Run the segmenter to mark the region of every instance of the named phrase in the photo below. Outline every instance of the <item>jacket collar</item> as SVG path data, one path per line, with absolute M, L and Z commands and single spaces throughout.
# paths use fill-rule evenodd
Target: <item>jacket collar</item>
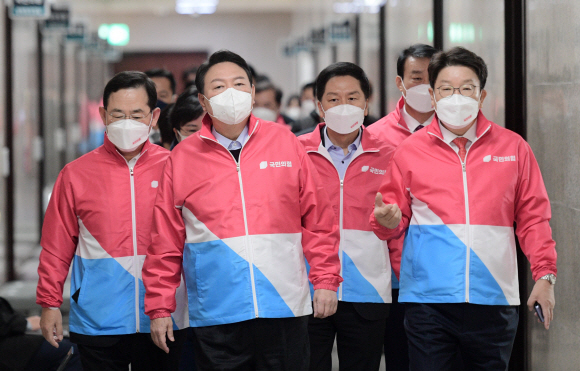
M 480 109 L 477 117 L 475 126 L 477 124 L 476 131 L 477 140 L 478 139 L 485 134 L 491 129 L 491 123 L 484 115 Z M 423 130 L 427 130 L 428 133 L 437 137 L 442 140 L 444 140 L 443 135 L 439 126 L 439 121 L 436 113 L 431 123 Z
M 217 142 L 217 140 L 212 132 L 212 125 L 213 127 L 212 119 L 210 115 L 206 113 L 202 120 L 202 126 L 200 130 L 200 137 L 211 140 Z M 259 128 L 260 124 L 260 120 L 256 118 L 252 113 L 249 117 L 248 128 L 248 134 L 250 138 Z
M 404 119 L 402 112 L 405 102 L 405 101 L 404 97 L 401 97 L 398 102 L 395 110 L 394 111 L 394 117 L 396 121 L 401 127 L 410 132 L 410 130 L 407 124 Z
M 105 131 L 104 136 L 104 141 L 103 145 L 107 152 L 109 153 L 120 160 L 125 164 L 126 160 L 123 156 L 117 149 L 115 145 L 108 139 L 108 136 Z M 146 154 L 153 144 L 149 141 L 149 137 L 144 143 L 144 145 L 140 153 L 142 158 L 145 154 Z
M 322 141 L 323 135 L 323 131 L 326 125 L 325 123 L 320 123 L 313 131 L 310 135 L 309 139 L 304 145 L 307 152 L 318 152 L 321 154 L 328 153 Z M 379 152 L 378 144 L 377 140 L 367 132 L 363 125 L 361 127 L 362 131 L 361 136 L 361 144 L 356 152 L 366 153 L 367 152 Z

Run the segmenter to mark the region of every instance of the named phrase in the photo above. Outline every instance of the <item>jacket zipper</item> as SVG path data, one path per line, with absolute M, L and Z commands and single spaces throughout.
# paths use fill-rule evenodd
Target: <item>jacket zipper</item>
M 135 198 L 134 175 L 134 165 L 132 166 L 129 165 L 130 173 L 131 197 L 132 219 L 132 234 L 133 240 L 134 260 L 133 264 L 135 283 L 135 301 L 136 323 L 136 332 L 139 333 L 140 332 L 140 328 L 139 324 L 140 320 L 139 307 L 139 295 L 138 268 L 137 270 L 138 264 L 137 237 L 136 226 L 136 219 Z
M 329 161 L 333 166 L 337 172 L 340 182 L 339 224 L 340 239 L 339 244 L 340 275 L 343 276 L 343 266 L 344 256 L 343 247 L 344 235 L 343 231 L 344 209 L 344 178 L 340 180 L 340 175 L 332 159 L 317 151 L 307 151 L 307 153 L 312 152 L 317 153 L 321 155 Z M 348 169 L 352 163 L 360 154 L 365 153 L 363 148 L 362 152 L 355 151 L 352 158 L 346 168 L 344 176 L 346 179 L 346 173 Z M 344 281 L 339 284 L 338 293 L 338 300 L 342 302 Z M 362 137 L 359 147 L 360 149 L 362 146 Z
M 253 301 L 254 305 L 255 317 L 258 318 L 259 316 L 255 283 L 255 279 L 253 267 L 253 249 L 249 241 L 249 233 L 247 219 L 245 200 L 241 173 L 240 164 L 236 162 L 239 182 L 241 193 L 242 206 L 244 221 L 245 232 L 246 236 L 245 241 L 248 248 L 249 254 L 249 260 L 250 274 L 252 290 Z M 239 158 L 241 158 L 243 147 L 240 151 Z
M 253 266 L 253 250 L 251 244 L 249 241 L 249 231 L 248 226 L 245 199 L 243 188 L 243 184 L 242 180 L 240 164 L 235 158 L 231 152 L 217 140 L 202 136 L 204 138 L 214 142 L 218 144 L 224 148 L 230 155 L 234 161 L 236 165 L 236 171 L 237 171 L 240 188 L 242 204 L 245 232 L 245 242 L 248 252 L 250 273 L 251 283 L 253 302 L 255 314 L 255 318 L 259 318 L 259 310 L 257 300 L 257 296 L 255 282 L 255 278 Z M 241 162 L 242 151 L 243 153 L 244 144 L 242 144 L 238 158 Z M 249 141 L 253 133 L 253 130 L 252 133 L 249 133 L 246 143 Z M 256 122 L 256 128 L 259 122 Z
M 466 261 L 465 284 L 465 302 L 468 303 L 470 299 L 469 294 L 469 290 L 470 278 L 469 274 L 470 270 L 469 268 L 470 264 L 470 250 L 472 245 L 471 234 L 470 219 L 469 202 L 467 181 L 466 168 L 466 162 L 468 154 L 473 145 L 489 130 L 489 126 L 482 134 L 481 136 L 475 139 L 466 151 L 465 160 L 466 161 L 462 161 L 459 153 L 455 151 L 451 145 L 436 135 L 431 133 L 428 134 L 433 135 L 441 140 L 449 146 L 457 155 L 460 161 L 462 168 L 462 175 L 464 190 L 464 196 L 466 219 L 466 226 L 467 230 L 466 241 Z
M 344 214 L 343 209 L 343 203 L 344 183 L 344 179 L 340 179 L 340 218 L 339 222 L 340 234 L 339 250 L 340 260 L 340 276 L 343 277 L 343 263 L 344 259 L 343 252 L 343 243 L 344 239 L 343 226 L 343 218 Z M 343 282 L 341 282 L 339 286 L 339 296 L 338 300 L 342 301 L 343 293 Z M 346 176 L 346 170 L 345 173 Z M 347 168 L 348 170 L 348 165 Z

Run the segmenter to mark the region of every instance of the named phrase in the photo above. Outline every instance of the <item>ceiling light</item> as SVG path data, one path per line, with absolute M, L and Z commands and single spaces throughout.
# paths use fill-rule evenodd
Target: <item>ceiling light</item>
M 180 14 L 211 14 L 215 12 L 218 4 L 220 0 L 176 0 L 176 12 Z

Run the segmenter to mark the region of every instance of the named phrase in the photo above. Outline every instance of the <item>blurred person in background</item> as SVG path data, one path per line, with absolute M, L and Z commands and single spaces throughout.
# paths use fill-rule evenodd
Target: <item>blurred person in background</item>
M 295 121 L 299 119 L 300 117 L 300 96 L 296 94 L 290 96 L 287 100 L 286 107 L 284 111 L 285 115 L 289 117 L 291 120 Z
M 256 83 L 255 90 L 255 102 L 253 106 L 254 107 L 252 113 L 258 118 L 268 121 L 276 122 L 285 126 L 291 129 L 292 119 L 281 113 L 281 106 L 283 94 L 281 90 L 275 87 L 269 80 Z
M 154 345 L 150 336 L 150 319 L 145 315 L 143 300 L 145 292 L 141 277 L 141 269 L 147 249 L 150 244 L 154 202 L 164 166 L 170 152 L 161 147 L 152 144 L 147 140 L 150 129 L 157 121 L 161 111 L 156 107 L 157 95 L 154 83 L 143 72 L 127 71 L 116 74 L 104 87 L 103 104 L 99 111 L 106 133 L 103 145 L 66 165 L 59 174 L 47 208 L 42 231 L 40 260 L 38 269 L 37 302 L 42 308 L 41 327 L 44 338 L 57 349 L 63 338 L 62 317 L 60 309 L 63 299 L 63 287 L 72 262 L 69 327 L 71 341 L 78 345 L 84 371 L 121 370 L 177 370 L 185 332 L 176 330 L 186 327 L 187 311 L 176 312 L 171 319 L 175 332 L 170 345 L 172 352 L 167 354 Z M 175 300 L 185 304 L 186 294 L 180 279 Z
M 202 121 L 205 112 L 199 101 L 196 86 L 191 86 L 179 96 L 170 114 L 169 120 L 171 124 L 172 130 L 175 138 L 170 149 L 173 150 L 177 144 L 201 129 Z
M 395 110 L 369 127 L 368 131 L 384 143 L 394 148 L 398 147 L 401 142 L 430 123 L 433 118 L 434 113 L 429 92 L 429 81 L 428 68 L 431 57 L 436 53 L 436 49 L 431 46 L 423 44 L 415 44 L 401 52 L 397 61 L 397 74 L 395 82 L 402 95 Z M 409 365 L 407 338 L 404 327 L 405 304 L 398 304 L 399 290 L 399 281 L 393 272 L 392 279 L 392 302 L 385 332 L 385 343 L 384 350 L 387 369 L 398 371 L 409 370 Z M 388 241 L 389 247 L 402 246 L 404 236 Z
M 66 339 L 61 340 L 58 349 L 52 346 L 38 333 L 33 333 L 40 330 L 40 316 L 31 316 L 27 317 L 15 311 L 5 299 L 0 297 L 0 370 L 5 371 L 55 371 L 66 357 L 69 350 L 74 347 L 73 354 L 64 370 L 69 371 L 78 371 L 82 370 L 78 349 L 75 344 Z
M 190 68 L 183 71 L 182 76 L 182 80 L 184 87 L 184 91 L 188 89 L 191 86 L 195 86 L 195 80 L 198 68 L 198 66 L 194 66 Z
M 155 84 L 157 95 L 157 101 L 156 106 L 162 110 L 169 104 L 174 102 L 177 96 L 176 93 L 176 82 L 172 73 L 166 69 L 157 68 L 146 71 L 145 73 Z M 155 144 L 162 145 L 160 135 L 160 130 L 156 124 L 150 132 L 150 141 Z
M 364 71 L 354 63 L 340 62 L 326 67 L 316 78 L 316 92 L 320 111 L 324 121 L 312 133 L 303 135 L 299 138 L 320 175 L 322 183 L 330 196 L 333 209 L 338 220 L 340 231 L 339 255 L 341 263 L 341 274 L 344 280 L 338 288 L 338 308 L 335 314 L 323 319 L 309 317 L 309 333 L 311 353 L 310 371 L 332 371 L 331 351 L 336 338 L 340 370 L 378 371 L 380 366 L 386 320 L 391 300 L 391 269 L 387 243 L 378 239 L 374 234 L 367 218 L 373 209 L 374 200 L 392 153 L 392 148 L 380 142 L 362 126 L 368 107 L 370 92 L 370 83 Z
M 294 122 L 292 132 L 298 133 L 306 129 L 311 129 L 310 131 L 322 121 L 316 107 L 316 99 L 314 94 L 315 84 L 314 82 L 303 85 L 301 91 L 300 98 L 301 118 Z
M 170 120 L 170 115 L 171 111 L 175 104 L 176 103 L 170 103 L 162 109 L 157 123 L 160 133 L 160 145 L 169 150 L 172 148 L 172 145 L 176 139 Z

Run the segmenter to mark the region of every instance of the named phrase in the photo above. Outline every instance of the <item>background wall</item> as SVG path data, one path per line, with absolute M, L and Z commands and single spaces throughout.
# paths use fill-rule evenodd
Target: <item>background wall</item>
M 279 41 L 283 38 L 287 37 L 291 29 L 291 13 L 274 13 L 258 14 L 244 13 L 242 14 L 217 14 L 195 17 L 174 14 L 162 16 L 146 15 L 117 16 L 113 15 L 91 17 L 91 24 L 95 27 L 102 23 L 125 23 L 130 27 L 131 37 L 129 44 L 122 49 L 128 52 L 151 51 L 161 52 L 166 51 L 204 51 L 210 54 L 220 49 L 228 49 L 239 54 L 260 73 L 267 75 L 288 94 L 297 88 L 290 60 L 282 56 L 282 50 Z
M 532 147 L 540 165 L 552 205 L 552 226 L 558 254 L 558 281 L 555 289 L 556 295 L 555 319 L 548 332 L 536 323 L 532 315 L 529 324 L 529 345 L 531 360 L 531 370 L 578 370 L 580 363 L 580 310 L 578 305 L 580 294 L 580 235 L 579 231 L 580 219 L 580 145 L 580 128 L 578 120 L 580 111 L 580 27 L 578 20 L 580 16 L 580 3 L 576 0 L 528 0 L 527 5 L 527 101 L 528 111 L 527 123 L 528 141 Z

